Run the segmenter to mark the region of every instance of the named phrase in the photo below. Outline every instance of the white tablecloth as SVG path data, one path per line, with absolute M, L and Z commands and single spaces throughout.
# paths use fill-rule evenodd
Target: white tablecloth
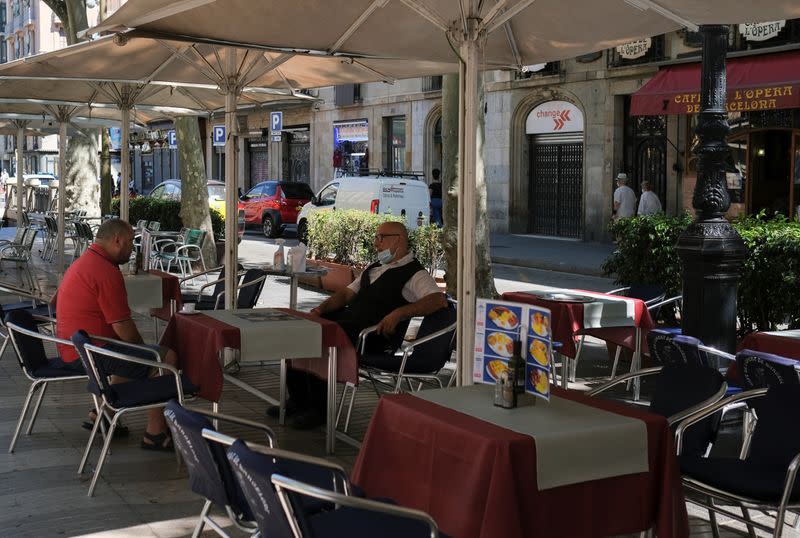
M 163 285 L 161 277 L 144 273 L 140 273 L 135 275 L 125 275 L 124 278 L 128 299 L 129 307 L 133 310 L 139 312 L 148 313 L 150 309 L 163 307 Z

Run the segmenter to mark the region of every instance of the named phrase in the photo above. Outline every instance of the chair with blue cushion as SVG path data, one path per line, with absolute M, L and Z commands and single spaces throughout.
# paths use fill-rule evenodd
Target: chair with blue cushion
M 378 536 L 382 538 L 436 538 L 440 536 L 436 523 L 427 513 L 395 505 L 343 494 L 314 486 L 278 473 L 272 473 L 271 480 L 286 517 L 292 528 L 294 538 L 321 538 L 346 536 L 350 538 L 370 538 Z M 336 504 L 336 509 L 321 512 L 310 517 L 298 506 L 308 499 Z
M 188 282 L 202 276 L 208 279 L 208 274 L 212 272 L 219 271 L 218 279 L 208 282 L 208 281 L 196 291 L 187 292 L 182 290 L 182 302 L 194 302 L 197 310 L 214 310 L 219 303 L 224 305 L 225 275 L 226 268 L 222 265 L 221 267 L 202 272 L 182 279 L 180 282 L 182 287 Z M 244 275 L 244 272 L 241 265 L 237 264 L 238 267 L 237 288 Z M 205 293 L 208 288 L 212 288 L 211 294 Z
M 174 366 L 161 362 L 157 351 L 151 348 L 94 336 L 90 337 L 85 331 L 78 331 L 71 337 L 89 378 L 88 389 L 95 402 L 97 417 L 111 416 L 109 429 L 87 495 L 92 496 L 103 467 L 114 432 L 122 415 L 132 412 L 142 411 L 164 406 L 172 398 L 183 404 L 184 395 L 194 395 L 199 390 Z M 96 361 L 96 356 L 103 356 L 115 360 L 126 361 L 146 365 L 169 373 L 147 378 L 133 380 L 112 385 L 109 381 L 109 373 L 104 370 L 101 362 Z M 145 359 L 105 349 L 92 343 L 92 341 L 112 342 L 119 346 L 135 348 L 152 354 L 153 360 Z M 98 430 L 102 420 L 96 420 L 87 444 L 78 470 L 79 474 L 83 472 Z
M 10 340 L 5 324 L 6 315 L 12 311 L 17 310 L 26 310 L 34 316 L 34 322 L 38 325 L 43 325 L 49 323 L 45 318 L 55 318 L 55 309 L 48 304 L 42 301 L 40 297 L 20 288 L 13 287 L 3 283 L 0 287 L 0 292 L 7 292 L 16 296 L 20 299 L 25 299 L 12 303 L 7 303 L 0 305 L 0 340 L 2 340 L 2 344 L 0 344 L 0 357 L 2 357 Z
M 800 510 L 800 489 L 796 482 L 797 471 L 800 466 L 800 429 L 796 427 L 796 412 L 800 405 L 800 384 L 792 382 L 751 389 L 731 396 L 706 409 L 685 418 L 677 427 L 676 440 L 685 490 L 693 494 L 685 496 L 687 501 L 746 524 L 752 536 L 756 527 L 778 538 L 782 533 L 786 512 Z M 742 451 L 738 457 L 708 457 L 683 450 L 686 437 L 697 424 L 728 405 L 745 403 L 757 410 L 758 418 L 752 433 L 749 449 Z M 774 526 L 766 525 L 762 519 L 754 520 L 748 515 L 751 509 L 776 512 Z M 716 519 L 712 517 L 712 523 L 717 536 Z M 732 509 L 732 507 L 741 509 L 741 515 Z
M 165 408 L 164 414 L 176 448 L 188 468 L 191 490 L 206 499 L 192 536 L 197 538 L 207 524 L 221 536 L 227 537 L 220 524 L 211 517 L 210 512 L 212 505 L 224 511 L 237 528 L 252 535 L 258 530 L 252 513 L 229 464 L 224 447 L 203 437 L 203 429 L 214 430 L 209 419 L 257 429 L 266 435 L 266 440 L 269 446 L 275 446 L 275 434 L 265 425 L 231 416 L 195 409 L 188 409 L 172 399 Z
M 27 395 L 14 432 L 9 448 L 9 453 L 13 452 L 33 397 L 38 393 L 37 399 L 30 417 L 26 431 L 26 435 L 30 435 L 39 412 L 48 384 L 55 382 L 83 381 L 87 379 L 86 375 L 64 368 L 53 366 L 45 351 L 44 342 L 72 346 L 72 342 L 41 334 L 38 328 L 39 324 L 28 310 L 20 309 L 9 312 L 6 316 L 6 326 L 20 366 L 24 375 L 32 382 Z

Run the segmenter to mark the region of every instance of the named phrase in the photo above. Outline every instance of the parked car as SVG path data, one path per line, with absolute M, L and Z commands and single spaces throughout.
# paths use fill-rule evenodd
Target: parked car
M 265 236 L 271 238 L 280 236 L 287 226 L 294 226 L 297 222 L 298 211 L 313 198 L 313 192 L 308 184 L 299 182 L 273 181 L 263 181 L 256 185 L 240 198 L 239 209 L 245 211 L 245 224 L 260 225 Z
M 181 179 L 169 179 L 159 184 L 150 192 L 148 196 L 154 198 L 180 201 L 181 197 Z M 208 180 L 208 189 L 209 207 L 218 211 L 224 218 L 225 214 L 225 186 L 224 182 L 213 180 Z
M 429 222 L 430 196 L 428 185 L 423 181 L 406 177 L 399 177 L 372 175 L 370 176 L 348 177 L 338 178 L 326 184 L 312 200 L 303 207 L 298 216 L 298 237 L 303 241 L 307 238 L 308 217 L 316 211 L 340 209 L 354 209 L 377 213 L 391 214 L 405 217 L 406 225 L 410 230 L 416 229 L 418 225 Z

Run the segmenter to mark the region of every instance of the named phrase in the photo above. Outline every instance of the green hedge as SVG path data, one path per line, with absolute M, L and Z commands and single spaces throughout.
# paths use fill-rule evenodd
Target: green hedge
M 377 253 L 373 244 L 374 237 L 380 224 L 390 221 L 404 221 L 399 216 L 376 214 L 355 210 L 316 211 L 308 218 L 308 246 L 310 256 L 317 259 L 326 259 L 346 265 L 365 266 L 375 261 Z M 438 268 L 442 264 L 443 254 L 441 238 L 441 229 L 432 225 L 426 225 L 411 232 L 409 239 L 411 249 L 422 264 L 430 270 Z
M 741 272 L 738 296 L 739 335 L 743 335 L 753 331 L 775 330 L 779 325 L 788 324 L 790 328 L 800 327 L 800 230 L 800 224 L 788 221 L 782 217 L 767 218 L 762 215 L 735 220 L 733 225 L 742 237 L 748 250 Z M 624 285 L 640 282 L 656 282 L 664 285 L 669 296 L 681 293 L 681 266 L 675 247 L 678 237 L 693 220 L 687 213 L 678 217 L 659 215 L 621 219 L 610 226 L 610 232 L 616 239 L 616 250 L 603 264 L 602 269 L 607 276 L 615 276 L 617 284 Z
M 182 229 L 183 225 L 180 215 L 181 205 L 180 201 L 154 199 L 146 196 L 130 198 L 129 205 L 129 221 L 134 226 L 139 220 L 156 221 L 160 222 L 160 230 L 175 231 Z M 218 211 L 210 209 L 212 228 L 216 237 L 224 236 L 224 219 Z M 112 214 L 119 216 L 119 198 L 112 199 L 111 210 Z

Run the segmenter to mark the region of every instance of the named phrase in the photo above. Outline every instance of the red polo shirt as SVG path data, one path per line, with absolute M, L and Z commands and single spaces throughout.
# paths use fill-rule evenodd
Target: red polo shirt
M 58 296 L 56 309 L 57 323 L 57 337 L 68 340 L 78 330 L 83 329 L 90 334 L 107 337 L 118 338 L 111 324 L 131 319 L 124 279 L 118 265 L 113 262 L 103 248 L 93 243 L 67 270 L 57 292 Z M 74 347 L 59 345 L 59 352 L 64 362 L 72 362 L 79 357 Z

